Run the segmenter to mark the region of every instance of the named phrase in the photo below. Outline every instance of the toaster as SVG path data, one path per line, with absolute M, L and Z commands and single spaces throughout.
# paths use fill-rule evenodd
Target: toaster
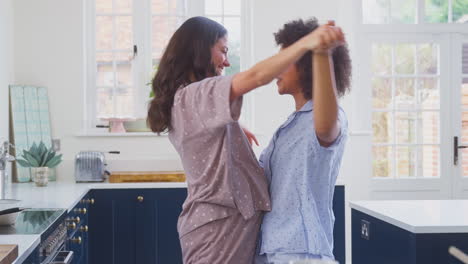
M 99 151 L 80 151 L 75 157 L 75 182 L 101 182 L 105 180 L 106 175 L 111 175 L 106 169 L 106 163 L 104 153 Z M 116 153 L 115 151 L 110 153 Z

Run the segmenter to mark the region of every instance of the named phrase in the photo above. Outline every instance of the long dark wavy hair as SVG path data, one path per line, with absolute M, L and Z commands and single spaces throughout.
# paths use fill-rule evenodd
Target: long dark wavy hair
M 210 19 L 203 17 L 192 17 L 184 22 L 175 32 L 171 38 L 164 52 L 155 75 L 152 82 L 152 89 L 155 95 L 149 106 L 147 122 L 153 132 L 162 132 L 171 130 L 171 112 L 175 94 L 179 87 L 211 77 L 216 75 L 215 67 L 211 61 L 211 49 L 220 38 L 226 36 L 227 32 L 225 28 L 220 24 Z
M 333 50 L 332 55 L 333 63 L 335 74 L 337 93 L 340 98 L 347 93 L 350 89 L 351 75 L 352 71 L 351 62 L 347 45 L 337 47 Z M 288 47 L 301 38 L 319 27 L 319 24 L 316 18 L 311 18 L 305 21 L 301 19 L 288 22 L 278 32 L 274 34 L 275 38 L 277 44 L 284 48 Z M 302 92 L 306 100 L 307 99 L 312 99 L 312 82 L 313 78 L 312 73 L 312 66 L 313 68 L 311 57 L 312 52 L 308 52 L 296 62 L 296 66 L 299 73 L 299 77 L 302 88 Z

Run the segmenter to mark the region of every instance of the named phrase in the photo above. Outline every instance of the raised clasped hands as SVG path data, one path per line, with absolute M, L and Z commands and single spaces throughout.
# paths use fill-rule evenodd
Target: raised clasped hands
M 323 53 L 327 54 L 337 47 L 345 44 L 345 38 L 343 33 L 340 27 L 335 26 L 335 21 L 328 21 L 328 23 L 320 26 L 315 30 L 304 37 L 304 42 L 308 49 L 314 52 L 314 54 Z

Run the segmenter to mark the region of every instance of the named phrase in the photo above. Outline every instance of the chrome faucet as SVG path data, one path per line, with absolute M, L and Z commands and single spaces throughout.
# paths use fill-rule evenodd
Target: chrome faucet
M 10 146 L 14 147 L 12 144 L 7 141 L 4 141 L 0 146 L 0 199 L 6 199 L 6 187 L 8 178 L 7 175 L 7 162 L 15 161 L 15 157 L 9 154 L 9 150 Z

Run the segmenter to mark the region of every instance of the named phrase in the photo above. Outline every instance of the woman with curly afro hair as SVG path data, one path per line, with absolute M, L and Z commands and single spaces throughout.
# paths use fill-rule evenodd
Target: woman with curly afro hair
M 294 96 L 295 110 L 274 134 L 272 139 L 260 158 L 260 162 L 269 181 L 272 210 L 264 215 L 258 245 L 258 254 L 255 263 L 270 263 L 281 264 L 298 259 L 333 259 L 333 235 L 334 217 L 332 207 L 334 188 L 339 170 L 347 135 L 347 120 L 344 112 L 338 104 L 338 98 L 344 95 L 350 88 L 351 62 L 345 40 L 342 38 L 318 49 L 306 53 L 277 77 L 278 94 Z M 322 29 L 315 18 L 304 21 L 298 20 L 287 23 L 275 35 L 276 42 L 284 50 L 304 36 Z M 324 40 L 333 39 L 334 30 L 322 36 Z M 330 21 L 327 26 L 336 29 L 334 22 Z

